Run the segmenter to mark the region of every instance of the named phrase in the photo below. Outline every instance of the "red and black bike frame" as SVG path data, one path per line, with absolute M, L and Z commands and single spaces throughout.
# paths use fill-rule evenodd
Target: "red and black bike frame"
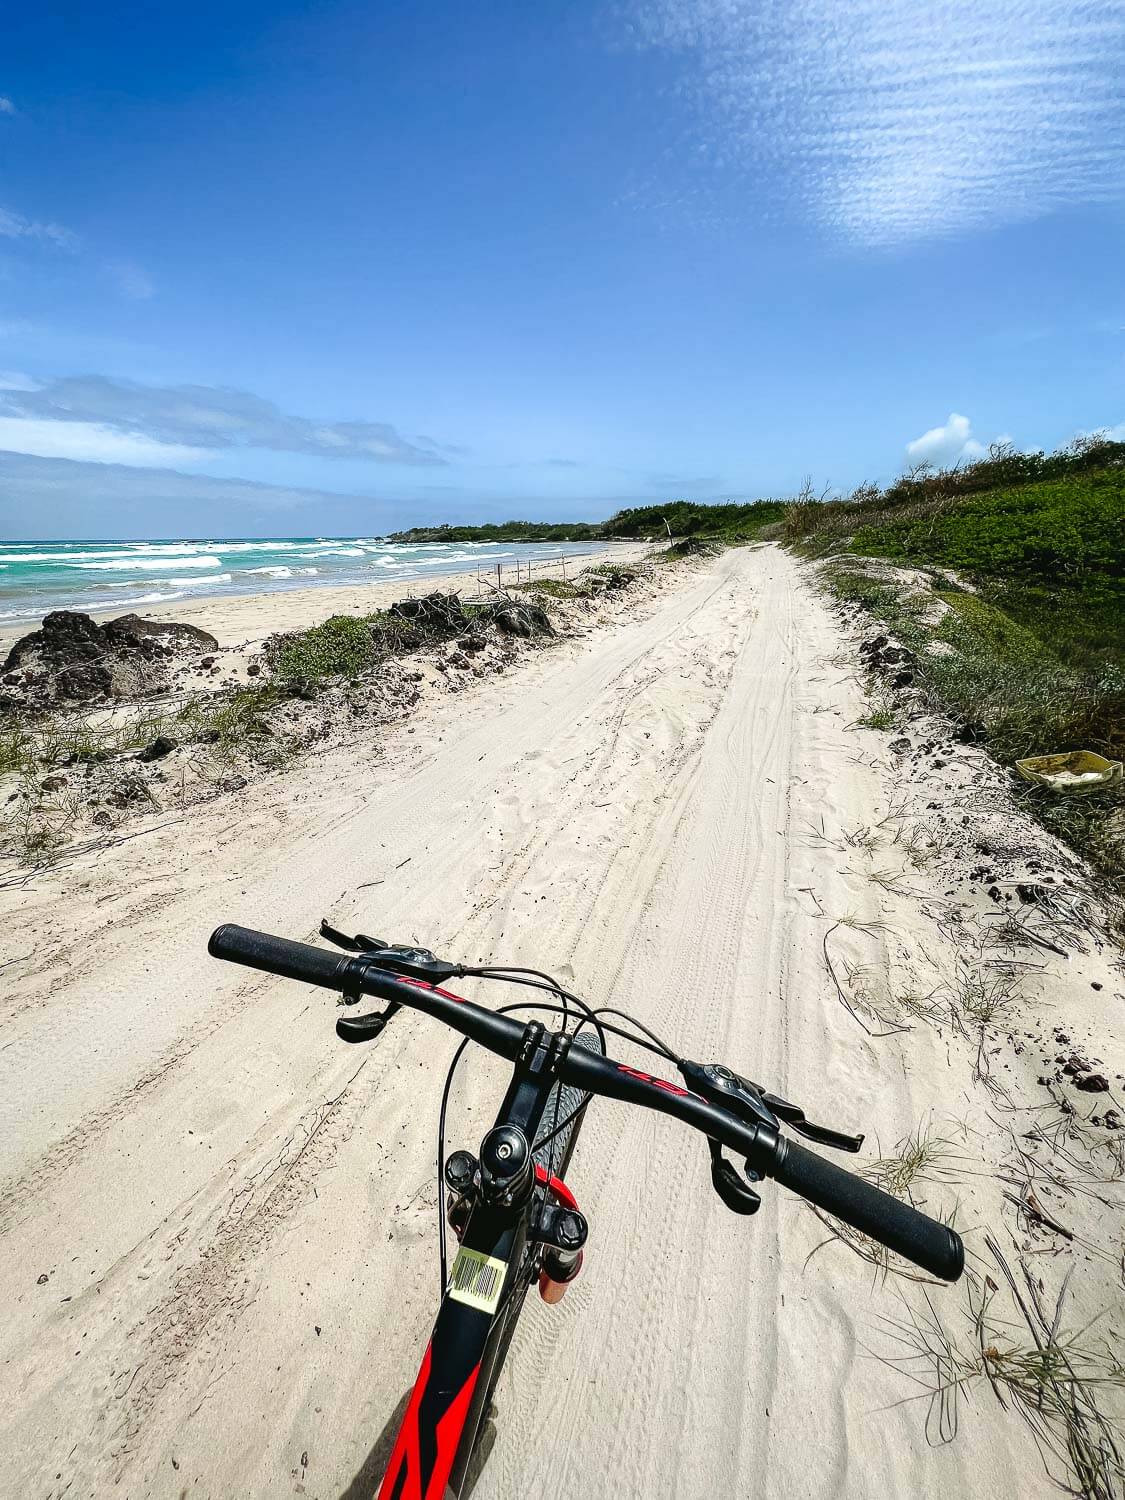
M 454 1298 L 446 1288 L 428 1346 L 391 1455 L 378 1500 L 453 1500 L 460 1494 L 493 1383 L 493 1372 L 506 1347 L 505 1333 L 510 1317 L 518 1317 L 523 1298 L 535 1275 L 533 1227 L 547 1192 L 538 1174 L 523 1201 L 510 1207 L 475 1202 L 461 1238 L 461 1248 L 505 1264 L 506 1270 L 495 1312 L 488 1313 Z M 513 1126 L 534 1143 L 551 1093 L 558 1081 L 558 1050 L 543 1041 L 543 1028 L 532 1022 L 494 1127 Z

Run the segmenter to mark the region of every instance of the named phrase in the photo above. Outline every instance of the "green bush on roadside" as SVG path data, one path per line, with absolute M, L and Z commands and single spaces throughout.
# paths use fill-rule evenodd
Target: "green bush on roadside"
M 624 539 L 644 538 L 659 540 L 666 538 L 669 527 L 674 538 L 712 538 L 730 544 L 756 540 L 760 527 L 782 520 L 786 509 L 785 502 L 764 499 L 745 503 L 709 505 L 686 501 L 673 501 L 665 504 L 622 510 L 603 525 L 604 536 Z
M 511 589 L 554 599 L 571 599 L 585 597 L 587 592 L 578 584 L 567 580 L 546 578 L 507 586 Z
M 280 637 L 273 649 L 271 665 L 276 679 L 282 682 L 315 682 L 326 678 L 357 676 L 375 666 L 392 654 L 406 650 L 413 641 L 421 639 L 422 634 L 413 621 L 382 611 L 364 616 L 334 616 L 317 626 Z

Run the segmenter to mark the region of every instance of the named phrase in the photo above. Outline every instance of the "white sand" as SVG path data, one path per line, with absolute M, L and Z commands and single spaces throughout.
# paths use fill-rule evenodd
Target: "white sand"
M 840 1003 L 822 957 L 825 934 L 844 915 L 891 925 L 869 932 L 837 928 L 835 960 L 901 983 L 954 960 L 926 903 L 949 877 L 905 870 L 899 851 L 870 858 L 841 836 L 882 816 L 902 784 L 885 761 L 885 737 L 847 727 L 863 711 L 851 666 L 832 662 L 840 632 L 786 553 L 732 551 L 636 611 L 624 624 L 531 656 L 518 671 L 3 897 L 7 989 L 0 1033 L 0 1294 L 6 1309 L 0 1431 L 11 1495 L 329 1497 L 377 1490 L 369 1454 L 413 1379 L 436 1303 L 434 1127 L 443 1072 L 456 1042 L 431 1021 L 401 1015 L 377 1044 L 353 1050 L 333 1037 L 333 997 L 208 960 L 206 938 L 217 922 L 232 920 L 311 940 L 321 916 L 464 959 L 535 963 L 566 978 L 593 1000 L 627 1007 L 699 1059 L 723 1058 L 843 1129 L 867 1129 L 866 1160 L 929 1118 L 968 1121 L 951 1182 L 918 1181 L 915 1196 L 933 1213 L 958 1208 L 983 1256 L 983 1224 L 1012 1252 L 1016 1216 L 995 1179 L 1007 1118 L 989 1125 L 991 1097 L 971 1080 L 976 1042 L 927 1028 L 870 1038 Z M 592 1226 L 586 1270 L 558 1309 L 530 1297 L 498 1399 L 499 1436 L 474 1498 L 1028 1496 L 1052 1493 L 1025 1426 L 978 1381 L 955 1443 L 933 1446 L 919 1389 L 866 1353 L 888 1343 L 880 1320 L 904 1318 L 919 1288 L 887 1281 L 838 1243 L 808 1258 L 828 1232 L 780 1188 L 752 1221 L 729 1215 L 711 1192 L 704 1143 L 663 1118 L 600 1101 L 591 1108 L 571 1179 Z M 1120 985 L 1105 956 L 1059 963 L 1035 981 L 1076 1028 L 1100 1026 L 1103 1055 L 1120 1067 Z M 471 1055 L 450 1118 L 450 1144 L 475 1146 L 499 1103 L 506 1067 Z M 1074 1283 L 1092 1286 L 1074 1327 L 1117 1279 L 1109 1243 L 1105 1266 L 1083 1253 Z M 1049 1292 L 1057 1291 L 1073 1247 L 1046 1235 L 1033 1258 Z M 1033 1091 L 1038 1049 L 1004 1050 L 1004 1081 Z M 871 884 L 870 869 L 892 859 L 920 898 Z M 930 1288 L 931 1302 L 960 1330 L 965 1290 Z M 1044 1198 L 1074 1229 L 1089 1227 L 1087 1198 Z

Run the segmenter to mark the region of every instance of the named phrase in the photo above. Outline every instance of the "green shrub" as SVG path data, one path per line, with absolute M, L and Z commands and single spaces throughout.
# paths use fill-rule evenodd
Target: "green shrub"
M 1051 646 L 1058 610 L 1028 624 L 991 599 L 944 587 L 929 596 L 906 592 L 895 582 L 863 572 L 870 564 L 840 559 L 828 565 L 825 576 L 836 596 L 865 608 L 916 654 L 915 682 L 932 707 L 972 726 L 990 751 L 1005 765 L 1028 755 L 1087 748 L 1118 759 L 1125 755 L 1125 675 L 1119 659 L 1094 653 L 1088 661 L 1071 660 Z M 1122 833 L 1112 834 L 1125 820 L 1125 790 L 1120 783 L 1100 793 L 1072 799 L 1030 788 L 1021 780 L 1013 780 L 1014 791 L 1030 813 L 1080 851 L 1118 890 L 1125 890 L 1121 864 Z M 862 721 L 873 727 L 891 727 L 885 704 Z M 949 607 L 935 625 L 931 600 Z
M 513 520 L 502 523 L 456 526 L 447 524 L 431 527 L 420 527 L 392 534 L 388 539 L 393 542 L 428 543 L 499 542 L 556 542 L 597 540 L 603 533 L 599 523 L 534 522 Z M 487 558 L 481 564 L 487 565 Z
M 953 655 L 920 655 L 918 668 L 933 702 L 987 727 L 989 745 L 1005 762 L 1029 753 L 1086 748 L 1117 756 L 1125 749 L 1123 670 L 1125 643 L 1125 444 L 1086 439 L 1055 455 L 1019 454 L 1005 448 L 964 469 L 908 475 L 884 491 L 867 485 L 846 502 L 794 504 L 786 513 L 786 536 L 806 555 L 834 554 L 833 589 L 891 624 L 916 650 L 933 637 L 953 648 Z M 846 553 L 899 562 L 929 573 L 949 611 L 937 630 L 924 627 L 918 604 L 890 581 L 841 564 Z M 936 569 L 950 569 L 975 585 L 976 594 L 956 590 Z
M 336 616 L 315 627 L 278 638 L 271 664 L 278 681 L 313 682 L 329 677 L 356 676 L 373 667 L 396 651 L 408 649 L 410 642 L 421 634 L 412 622 L 386 612 L 379 612 L 366 616 Z
M 967 721 L 983 723 L 990 747 L 1006 764 L 1027 755 L 1084 748 L 1115 756 L 1125 747 L 1125 679 L 1115 667 L 1085 669 L 1062 662 L 1042 640 L 995 605 L 967 594 L 939 594 L 951 609 L 937 629 L 937 638 L 953 648 L 953 654 L 924 657 L 921 670 L 936 702 Z
M 616 513 L 602 528 L 606 537 L 659 539 L 666 536 L 668 526 L 675 538 L 712 537 L 729 542 L 753 540 L 760 526 L 782 519 L 786 507 L 781 501 L 757 500 L 752 502 L 709 505 L 680 500 L 652 506 L 628 509 Z
M 1053 588 L 1081 588 L 1093 580 L 1108 587 L 1122 561 L 1122 529 L 1125 524 L 1125 470 L 1112 469 L 971 496 L 932 510 L 931 515 L 910 514 L 900 519 L 888 513 L 855 529 L 852 550 L 863 554 L 940 564 L 972 574 L 1033 581 L 1048 580 Z

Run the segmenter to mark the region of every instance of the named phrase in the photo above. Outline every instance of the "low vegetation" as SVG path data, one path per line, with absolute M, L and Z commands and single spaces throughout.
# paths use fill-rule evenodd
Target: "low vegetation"
M 767 500 L 713 505 L 677 500 L 651 506 L 625 509 L 598 523 L 567 523 L 516 521 L 477 526 L 444 526 L 417 528 L 393 534 L 388 540 L 407 543 L 524 542 L 580 542 L 602 540 L 708 539 L 730 545 L 756 539 L 764 526 L 781 523 L 787 509 L 784 501 Z
M 455 526 L 446 524 L 432 527 L 419 527 L 391 534 L 386 540 L 398 543 L 534 542 L 580 542 L 598 539 L 605 534 L 600 523 L 564 523 L 512 520 L 507 522 L 474 526 Z
M 270 642 L 267 653 L 275 679 L 281 683 L 317 682 L 330 677 L 354 677 L 372 669 L 391 656 L 415 649 L 426 643 L 428 632 L 417 621 L 401 618 L 386 611 L 380 611 L 364 616 L 334 616 L 318 626 L 276 637 Z
M 906 1318 L 883 1321 L 891 1352 L 878 1355 L 885 1365 L 905 1375 L 927 1405 L 927 1434 L 931 1443 L 947 1443 L 957 1436 L 961 1412 L 977 1391 L 983 1401 L 989 1389 L 1001 1406 L 1022 1418 L 1035 1442 L 1048 1479 L 1061 1492 L 1091 1500 L 1115 1500 L 1125 1489 L 1125 1460 L 1118 1412 L 1125 1387 L 1125 1368 L 1109 1334 L 1090 1322 L 1073 1329 L 1066 1324 L 1068 1274 L 1053 1306 L 1046 1301 L 1041 1273 L 1021 1253 L 1016 1274 L 994 1236 L 986 1233 L 980 1264 L 965 1275 L 965 1298 L 957 1311 L 938 1310 L 931 1298 L 908 1308 Z
M 541 578 L 511 586 L 510 591 L 555 600 L 590 599 L 628 587 L 638 576 L 637 568 L 611 562 L 589 566 L 572 580 Z
M 552 600 L 566 600 L 586 597 L 586 591 L 582 586 L 574 582 L 562 579 L 543 578 L 513 585 L 515 590 Z
M 440 646 L 435 659 L 443 669 L 463 669 L 507 655 L 502 640 L 550 636 L 554 630 L 542 602 L 592 598 L 630 586 L 639 571 L 610 563 L 585 570 L 572 580 L 537 579 L 515 591 L 465 601 L 455 594 L 435 593 L 362 616 L 335 616 L 316 626 L 271 637 L 253 671 L 262 674 L 246 684 L 156 701 L 136 700 L 0 716 L 0 846 L 23 867 L 50 863 L 74 843 L 75 829 L 84 822 L 107 837 L 129 811 L 186 805 L 194 796 L 241 783 L 249 768 L 278 767 L 319 737 L 332 717 L 346 718 L 353 707 L 367 719 L 372 712 L 394 714 L 413 701 L 410 681 L 379 671 L 389 660 Z M 323 698 L 320 714 L 308 712 L 299 700 Z
M 756 540 L 763 527 L 782 521 L 786 510 L 785 502 L 764 499 L 750 502 L 710 505 L 681 501 L 620 511 L 603 525 L 603 536 L 616 539 L 662 539 L 670 536 L 681 541 L 709 541 L 727 545 Z
M 1022 454 L 1000 447 L 978 463 L 937 473 L 918 469 L 884 490 L 864 486 L 847 500 L 823 501 L 806 495 L 786 509 L 782 533 L 800 553 L 826 560 L 825 577 L 837 597 L 864 608 L 914 654 L 914 682 L 931 705 L 959 720 L 966 738 L 983 742 L 1004 765 L 1038 753 L 1085 749 L 1120 759 L 1125 745 L 1125 444 L 1087 438 L 1056 454 Z M 1066 798 L 1017 780 L 1015 793 L 1041 821 L 1077 847 L 1111 878 L 1119 878 L 1125 830 L 1125 798 L 1121 783 L 1102 791 Z M 873 712 L 890 727 L 886 703 Z
M 883 622 L 901 643 L 915 653 L 916 680 L 934 706 L 950 713 L 963 724 L 967 737 L 985 742 L 1004 764 L 1032 754 L 1086 748 L 1111 757 L 1125 751 L 1125 678 L 1109 645 L 1088 664 L 1062 648 L 1056 637 L 1055 622 L 1047 615 L 1035 630 L 1015 618 L 998 603 L 956 587 L 940 576 L 930 576 L 926 593 L 846 560 L 834 560 L 824 574 L 837 597 L 859 605 Z

